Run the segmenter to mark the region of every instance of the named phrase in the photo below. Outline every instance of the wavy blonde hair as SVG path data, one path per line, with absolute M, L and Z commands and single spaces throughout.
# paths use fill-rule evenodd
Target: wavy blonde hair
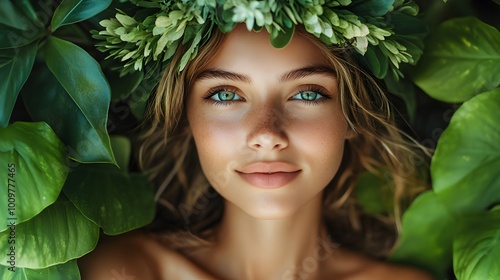
M 334 241 L 374 256 L 386 256 L 394 245 L 399 233 L 401 212 L 415 195 L 426 185 L 420 180 L 426 162 L 417 151 L 421 146 L 396 127 L 389 101 L 375 80 L 361 70 L 352 59 L 349 50 L 326 46 L 319 40 L 299 27 L 297 33 L 308 38 L 321 52 L 336 72 L 342 111 L 349 126 L 356 135 L 347 141 L 342 162 L 337 174 L 324 190 L 324 218 Z M 147 128 L 142 137 L 139 158 L 140 167 L 158 188 L 157 199 L 159 204 L 158 227 L 153 224 L 152 228 L 165 230 L 178 237 L 175 246 L 182 247 L 186 243 L 186 233 L 194 239 L 203 240 L 209 238 L 211 231 L 223 216 L 223 200 L 208 183 L 201 169 L 185 112 L 185 98 L 197 76 L 208 65 L 224 39 L 224 34 L 215 29 L 205 44 L 200 46 L 198 55 L 180 73 L 176 66 L 186 50 L 180 47 L 165 72 L 148 109 Z M 367 171 L 385 179 L 392 188 L 394 205 L 392 213 L 375 216 L 365 213 L 353 194 L 359 175 Z

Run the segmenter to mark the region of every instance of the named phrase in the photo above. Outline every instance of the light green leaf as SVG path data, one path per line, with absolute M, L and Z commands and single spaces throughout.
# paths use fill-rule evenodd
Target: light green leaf
M 0 84 L 0 127 L 5 127 L 8 125 L 10 117 L 18 96 L 18 94 L 26 81 L 32 69 L 37 49 L 37 44 L 34 43 L 29 45 L 15 49 L 2 50 L 2 54 L 0 54 L 0 77 L 2 77 L 2 81 Z
M 409 208 L 404 214 L 402 228 L 402 235 L 395 250 L 389 258 L 390 261 L 406 264 L 423 268 L 432 273 L 441 280 L 451 266 L 452 252 L 452 242 L 456 226 L 455 220 L 447 211 L 447 210 L 440 202 L 432 191 L 428 191 L 423 193 L 415 199 Z
M 115 162 L 112 151 L 108 134 L 106 130 L 107 121 L 107 117 L 110 101 L 110 88 L 97 62 L 87 53 L 81 48 L 70 42 L 51 36 L 47 39 L 45 47 L 46 64 L 73 101 L 76 111 L 65 116 L 78 115 L 86 123 L 82 125 L 89 127 L 87 130 L 77 131 L 68 127 L 73 133 L 68 138 L 77 140 L 73 147 L 76 148 L 83 143 L 77 143 L 83 139 L 89 140 L 92 145 L 87 154 L 79 154 L 74 160 L 85 162 Z M 89 134 L 89 137 L 82 137 L 81 134 Z
M 456 237 L 453 244 L 453 252 L 454 272 L 458 279 L 500 279 L 500 267 L 499 263 L 500 257 L 500 210 L 493 210 L 488 212 L 474 214 L 461 217 L 462 221 L 462 229 Z
M 391 213 L 391 210 L 394 208 L 393 199 L 394 194 L 389 185 L 387 181 L 380 177 L 370 173 L 366 172 L 359 176 L 358 181 L 356 185 L 355 191 L 355 195 L 358 202 L 368 214 L 377 215 Z
M 111 136 L 111 143 L 117 163 L 119 167 L 122 171 L 127 171 L 128 169 L 130 159 L 131 149 L 131 145 L 130 141 L 127 137 L 119 135 L 115 135 Z
M 153 191 L 146 178 L 138 174 L 129 174 L 119 170 L 116 166 L 108 164 L 85 164 L 80 166 L 70 173 L 67 180 L 64 188 L 64 192 L 83 214 L 103 228 L 104 232 L 109 235 L 114 235 L 123 233 L 143 226 L 151 222 L 154 216 L 155 210 L 155 204 Z
M 45 268 L 53 265 L 65 263 L 70 260 L 78 258 L 93 250 L 97 244 L 99 233 L 99 227 L 80 213 L 70 201 L 66 199 L 60 199 L 32 219 L 16 225 L 15 230 L 15 244 L 10 244 L 7 242 L 0 242 L 0 252 L 10 252 L 10 246 L 15 246 L 16 264 L 17 267 L 36 269 Z M 9 240 L 11 229 L 0 233 L 0 240 Z M 6 264 L 9 259 L 8 253 L 2 253 L 0 256 L 0 263 Z
M 5 280 L 69 280 L 77 280 L 81 279 L 78 266 L 76 260 L 73 260 L 66 263 L 48 267 L 43 269 L 33 269 L 15 267 L 14 272 L 4 265 L 0 266 L 0 279 Z
M 17 122 L 5 128 L 0 128 L 0 163 L 1 169 L 0 174 L 2 198 L 0 202 L 0 217 L 4 222 L 0 224 L 0 231 L 4 231 L 7 227 L 7 222 L 21 223 L 32 218 L 57 199 L 64 184 L 68 171 L 65 161 L 66 151 L 63 144 L 49 126 L 45 123 L 35 123 Z
M 61 26 L 70 24 L 82 21 L 90 18 L 99 13 L 105 9 L 111 4 L 111 0 L 63 0 L 54 13 L 51 23 L 51 28 L 53 32 Z
M 414 82 L 433 98 L 447 102 L 462 102 L 482 92 L 489 91 L 499 86 L 500 82 L 500 39 L 500 32 L 495 28 L 484 23 L 473 17 L 448 20 L 437 27 L 429 36 L 424 53 L 413 76 Z
M 431 164 L 431 175 L 434 189 L 438 197 L 450 210 L 459 215 L 465 211 L 472 210 L 479 211 L 485 209 L 494 203 L 500 201 L 500 174 L 499 170 L 500 162 L 500 131 L 497 126 L 500 119 L 500 88 L 493 91 L 481 94 L 464 103 L 454 114 L 447 129 L 443 132 L 438 142 Z

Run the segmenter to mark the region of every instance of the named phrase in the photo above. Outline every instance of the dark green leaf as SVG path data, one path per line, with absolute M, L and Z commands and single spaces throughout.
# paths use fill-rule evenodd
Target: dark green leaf
M 0 56 L 0 77 L 2 77 L 2 83 L 0 83 L 0 127 L 4 127 L 8 125 L 11 114 L 19 93 L 27 79 L 32 69 L 37 49 L 37 44 L 33 43 L 24 47 L 13 49 L 3 50 Z
M 394 0 L 368 0 L 364 1 L 361 1 L 357 4 L 351 7 L 352 11 L 357 15 L 361 16 L 365 15 L 369 15 L 373 17 L 383 16 L 387 13 L 394 3 Z
M 70 260 L 78 258 L 86 254 L 95 248 L 99 235 L 99 230 L 98 226 L 84 216 L 71 202 L 66 199 L 60 199 L 30 220 L 16 225 L 15 230 L 15 244 L 16 266 L 24 268 L 39 269 L 66 262 Z M 0 252 L 9 252 L 12 245 L 7 242 L 0 242 Z M 0 233 L 0 240 L 9 240 L 10 229 Z M 8 253 L 2 253 L 0 256 L 0 262 L 6 265 L 8 258 Z
M 22 29 L 26 31 L 36 29 L 43 29 L 43 24 L 38 18 L 34 9 L 29 0 L 24 0 L 8 1 L 0 1 L 0 22 L 9 26 L 16 27 Z
M 129 174 L 119 170 L 116 166 L 108 164 L 83 164 L 70 173 L 66 182 L 64 189 L 65 193 L 83 214 L 103 228 L 105 233 L 111 235 L 120 234 L 143 226 L 151 222 L 154 216 L 155 210 L 155 204 L 153 191 L 146 178 L 141 175 L 135 174 Z
M 461 222 L 462 228 L 454 240 L 453 249 L 454 272 L 458 279 L 500 279 L 500 266 L 498 262 L 500 259 L 500 210 L 491 210 L 493 211 L 461 216 Z
M 413 83 L 407 79 L 401 78 L 397 82 L 393 75 L 388 75 L 383 79 L 389 91 L 399 97 L 405 102 L 406 109 L 411 123 L 415 118 L 417 106 L 416 93 L 416 89 Z
M 47 267 L 48 268 L 41 269 L 15 268 L 13 273 L 9 268 L 10 267 L 0 266 L 0 279 L 5 280 L 69 280 L 77 280 L 81 279 L 78 266 L 76 260 L 73 260 L 66 263 Z
M 441 280 L 446 273 L 449 266 L 451 268 L 452 250 L 452 242 L 456 227 L 455 219 L 450 215 L 445 207 L 440 202 L 432 191 L 428 191 L 418 196 L 403 216 L 402 235 L 395 250 L 389 258 L 392 262 L 402 263 L 423 268 L 431 272 Z
M 117 163 L 119 167 L 122 171 L 127 171 L 130 159 L 131 149 L 131 145 L 130 141 L 127 137 L 119 135 L 113 135 L 115 136 L 111 136 L 111 143 L 116 160 Z
M 81 126 L 87 127 L 87 129 L 79 131 L 68 127 L 66 128 L 73 131 L 64 139 L 62 138 L 64 142 L 72 145 L 74 149 L 78 150 L 79 146 L 86 145 L 88 148 L 85 153 L 78 153 L 74 160 L 85 162 L 109 162 L 114 163 L 114 159 L 110 143 L 109 136 L 106 130 L 107 118 L 108 110 L 110 102 L 110 91 L 109 86 L 97 62 L 87 53 L 79 47 L 69 42 L 53 37 L 49 37 L 45 46 L 45 55 L 47 65 L 74 103 L 75 112 L 70 112 L 66 115 L 60 115 L 64 118 L 74 117 L 79 119 Z M 68 123 L 70 126 L 76 123 Z
M 366 212 L 373 215 L 377 215 L 391 213 L 394 207 L 393 200 L 394 193 L 391 188 L 387 181 L 380 177 L 370 173 L 366 172 L 359 176 L 357 184 L 355 190 L 355 195 L 358 202 L 363 208 Z
M 499 86 L 500 82 L 500 39 L 500 32 L 495 28 L 483 23 L 474 17 L 468 17 L 449 20 L 443 23 L 431 33 L 426 43 L 426 50 L 419 63 L 413 77 L 414 82 L 428 94 L 435 99 L 448 102 L 462 102 L 482 92 L 491 90 Z
M 112 0 L 63 0 L 54 13 L 51 23 L 51 27 L 52 31 L 54 31 L 61 26 L 70 24 L 82 21 L 92 17 L 107 8 L 110 4 Z
M 111 89 L 111 101 L 119 101 L 124 100 L 129 97 L 132 92 L 135 91 L 142 81 L 144 77 L 144 73 L 140 71 L 136 71 L 130 74 L 120 77 L 119 78 L 117 70 L 107 76 L 110 83 Z
M 447 129 L 443 132 L 438 142 L 436 150 L 431 162 L 431 173 L 434 190 L 441 201 L 452 211 L 459 216 L 465 211 L 471 210 L 476 211 L 483 210 L 495 203 L 500 201 L 500 174 L 499 170 L 500 162 L 500 131 L 497 126 L 500 119 L 500 88 L 493 91 L 481 94 L 464 103 L 454 114 Z
M 25 46 L 29 44 L 42 37 L 44 33 L 44 29 L 35 29 L 31 31 L 22 30 L 15 27 L 13 27 L 0 23 L 0 51 L 4 52 L 8 51 L 6 49 L 14 48 L 14 52 L 18 48 Z
M 0 201 L 1 219 L 6 222 L 0 224 L 0 231 L 7 229 L 7 221 L 13 221 L 19 223 L 30 219 L 56 200 L 64 184 L 68 171 L 65 160 L 66 151 L 61 141 L 46 123 L 33 123 L 17 122 L 5 128 L 0 128 L 0 165 L 2 169 L 0 174 L 2 197 Z
M 291 40 L 293 36 L 295 30 L 295 26 L 294 24 L 291 28 L 285 27 L 284 26 L 282 31 L 280 31 L 276 32 L 276 36 L 271 35 L 271 44 L 276 48 L 282 48 L 286 46 Z
M 45 65 L 40 65 L 35 70 L 37 74 L 30 77 L 22 91 L 22 96 L 27 109 L 33 119 L 37 121 L 42 120 L 50 124 L 53 129 L 61 139 L 67 146 L 69 157 L 82 161 L 98 161 L 109 157 L 109 153 L 107 149 L 104 145 L 96 129 L 95 129 L 75 102 L 68 94 L 50 71 Z

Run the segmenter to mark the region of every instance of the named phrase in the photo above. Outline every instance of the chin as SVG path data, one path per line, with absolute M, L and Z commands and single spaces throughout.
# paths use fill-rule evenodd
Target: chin
M 273 220 L 282 219 L 290 217 L 294 215 L 298 209 L 298 207 L 294 207 L 288 203 L 278 203 L 274 201 L 269 201 L 269 199 L 261 199 L 260 201 L 252 203 L 246 207 L 241 209 L 249 215 L 256 219 L 267 220 Z

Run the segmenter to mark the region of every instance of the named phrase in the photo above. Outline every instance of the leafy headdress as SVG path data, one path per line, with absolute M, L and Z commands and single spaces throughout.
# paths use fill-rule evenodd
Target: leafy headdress
M 288 45 L 298 24 L 303 25 L 306 31 L 321 39 L 325 44 L 353 48 L 360 64 L 379 79 L 390 78 L 397 81 L 403 75 L 399 68 L 402 63 L 416 64 L 422 52 L 422 34 L 426 32 L 422 23 L 417 19 L 418 7 L 413 0 L 294 0 L 284 1 L 274 0 L 262 1 L 240 0 L 148 0 L 129 0 L 139 7 L 133 16 L 120 11 L 112 18 L 99 22 L 105 29 L 93 35 L 103 41 L 97 45 L 101 51 L 109 52 L 109 56 L 121 60 L 125 65 L 119 69 L 122 75 L 143 69 L 148 73 L 159 73 L 165 68 L 180 45 L 187 47 L 178 66 L 179 71 L 183 70 L 189 60 L 196 56 L 200 45 L 209 38 L 212 28 L 218 28 L 223 32 L 229 32 L 239 23 L 245 23 L 248 30 L 260 30 L 264 28 L 269 32 L 272 45 L 279 48 Z

